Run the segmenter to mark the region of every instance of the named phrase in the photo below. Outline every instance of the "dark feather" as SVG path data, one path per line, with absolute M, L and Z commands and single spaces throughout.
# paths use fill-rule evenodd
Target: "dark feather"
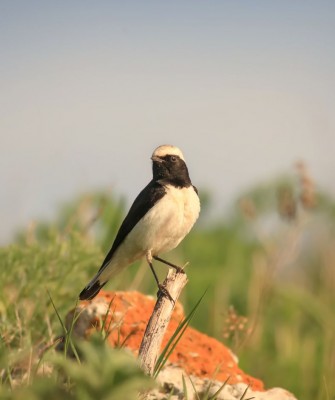
M 79 296 L 79 299 L 82 300 L 90 300 L 94 298 L 99 292 L 101 289 L 107 282 L 102 283 L 102 284 L 98 281 L 97 281 L 90 287 L 85 287 L 81 292 Z
M 110 250 L 102 264 L 99 271 L 101 271 L 108 264 L 116 250 L 124 240 L 134 227 L 140 220 L 156 203 L 159 200 L 164 196 L 165 192 L 164 186 L 157 181 L 152 180 L 140 193 L 135 200 L 130 209 L 121 226 L 120 227 L 113 244 Z

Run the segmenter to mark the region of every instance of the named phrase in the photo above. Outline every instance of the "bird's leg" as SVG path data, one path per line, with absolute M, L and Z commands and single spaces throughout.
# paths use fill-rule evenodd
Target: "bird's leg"
M 183 267 L 182 269 L 181 267 L 174 265 L 176 264 L 173 264 L 157 256 L 152 256 L 155 260 L 159 261 L 173 268 L 179 273 L 184 273 Z
M 152 256 L 150 251 L 148 251 L 146 255 L 146 258 L 149 265 L 156 281 L 159 291 L 158 290 L 157 296 L 161 293 L 167 297 L 168 297 L 171 302 L 175 303 L 172 297 L 168 291 L 163 284 L 160 283 L 157 275 L 153 267 L 152 260 Z
M 147 261 L 150 267 L 155 279 L 158 286 L 160 285 L 158 277 L 153 267 L 152 261 L 152 257 L 151 252 L 148 252 L 146 256 Z

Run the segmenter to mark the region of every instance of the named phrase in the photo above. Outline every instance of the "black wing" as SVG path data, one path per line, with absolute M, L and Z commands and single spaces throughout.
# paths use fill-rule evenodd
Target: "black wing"
M 120 227 L 113 244 L 110 250 L 102 264 L 99 270 L 100 271 L 108 264 L 116 250 L 130 232 L 139 221 L 155 204 L 159 200 L 163 197 L 166 191 L 163 185 L 156 181 L 152 180 L 139 194 L 136 198 L 123 222 Z

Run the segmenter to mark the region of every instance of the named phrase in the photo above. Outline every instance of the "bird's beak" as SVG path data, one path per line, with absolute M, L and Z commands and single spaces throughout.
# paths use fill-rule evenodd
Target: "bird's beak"
M 151 159 L 152 161 L 162 163 L 163 161 L 160 157 L 156 156 L 152 156 Z

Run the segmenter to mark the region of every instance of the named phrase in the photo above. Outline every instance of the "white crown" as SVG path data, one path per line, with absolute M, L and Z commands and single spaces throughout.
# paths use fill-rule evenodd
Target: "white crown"
M 170 145 L 161 145 L 155 149 L 152 155 L 153 156 L 159 157 L 163 157 L 167 155 L 174 155 L 178 156 L 183 160 L 185 161 L 184 157 L 180 149 L 177 147 Z

